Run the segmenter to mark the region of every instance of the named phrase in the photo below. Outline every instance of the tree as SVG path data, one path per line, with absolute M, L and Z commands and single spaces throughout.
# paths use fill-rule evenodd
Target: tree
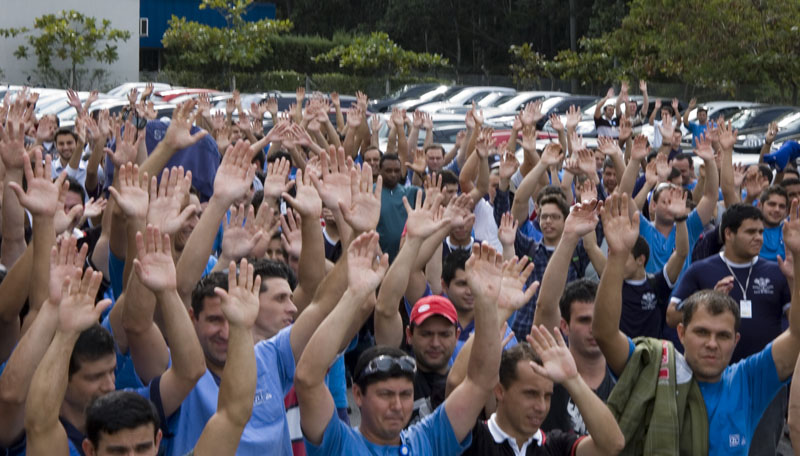
M 17 28 L 0 29 L 0 35 L 6 38 L 27 35 L 27 45 L 20 45 L 14 54 L 17 59 L 29 59 L 31 47 L 37 58 L 37 69 L 33 71 L 42 84 L 80 89 L 96 87 L 98 83 L 104 79 L 107 73 L 106 69 L 89 69 L 84 67 L 89 59 L 109 65 L 118 60 L 117 42 L 130 39 L 130 32 L 112 28 L 110 20 L 102 19 L 99 26 L 96 18 L 88 16 L 74 10 L 63 10 L 57 14 L 47 14 L 34 19 L 33 31 L 25 27 Z
M 165 33 L 162 42 L 181 68 L 203 70 L 210 68 L 222 68 L 228 73 L 235 69 L 250 69 L 271 53 L 269 38 L 292 29 L 292 21 L 264 19 L 257 21 L 248 21 L 243 17 L 254 0 L 202 0 L 199 9 L 211 8 L 219 12 L 226 20 L 226 28 L 213 27 L 193 21 L 187 21 L 185 17 L 179 18 L 173 15 L 169 22 L 169 27 Z
M 356 36 L 350 44 L 338 46 L 326 53 L 313 57 L 316 62 L 334 62 L 338 61 L 341 68 L 348 68 L 362 72 L 373 72 L 377 70 L 387 74 L 392 73 L 407 74 L 412 70 L 426 70 L 446 67 L 449 63 L 447 59 L 438 54 L 418 53 L 402 49 L 385 32 L 374 32 L 367 36 Z

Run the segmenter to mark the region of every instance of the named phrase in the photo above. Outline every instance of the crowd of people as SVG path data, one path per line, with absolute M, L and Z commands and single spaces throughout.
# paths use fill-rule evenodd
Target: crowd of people
M 758 165 L 733 164 L 734 129 L 722 119 L 709 119 L 701 105 L 694 123 L 673 104 L 655 103 L 660 119 L 629 101 L 625 82 L 615 102 L 612 88 L 593 114 L 600 137 L 595 151 L 585 147 L 575 128 L 581 115 L 577 108 L 549 120 L 559 137 L 537 150 L 535 128 L 542 115 L 540 102 L 530 103 L 517 115 L 508 142 L 497 144 L 479 109 L 469 109 L 460 138 L 451 151 L 433 142 L 433 124 L 424 113 L 395 110 L 383 120 L 369 113 L 365 94 L 345 114 L 336 95 L 297 93 L 297 104 L 280 113 L 273 99 L 245 110 L 235 94 L 225 114 L 212 114 L 207 96 L 181 104 L 168 122 L 157 119 L 147 100 L 153 88 L 133 94 L 121 116 L 72 100 L 78 115 L 74 129 L 61 129 L 55 116 L 35 117 L 36 94 L 23 89 L 0 104 L 0 174 L 3 178 L 0 264 L 0 446 L 7 455 L 491 455 L 775 455 L 786 425 L 800 449 L 800 387 L 788 389 L 800 350 L 800 282 L 800 177 L 792 160 L 765 160 L 771 141 L 769 134 Z M 692 152 L 680 151 L 680 123 L 694 135 Z M 632 132 L 645 121 L 656 125 L 655 142 Z M 382 121 L 390 129 L 386 151 L 377 146 Z

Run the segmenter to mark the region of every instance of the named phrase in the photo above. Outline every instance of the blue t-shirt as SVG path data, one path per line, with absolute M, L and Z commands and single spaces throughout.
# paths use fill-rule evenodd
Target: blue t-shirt
M 747 316 L 745 309 L 740 309 L 741 316 L 740 339 L 733 353 L 732 362 L 736 362 L 748 356 L 759 352 L 782 332 L 782 323 L 784 312 L 791 305 L 791 292 L 786 279 L 776 263 L 756 257 L 751 263 L 745 264 L 730 263 L 721 253 L 694 263 L 679 281 L 673 293 L 672 301 L 680 303 L 698 290 L 713 289 L 719 280 L 734 273 L 735 281 L 729 295 L 739 304 L 743 298 L 741 287 L 746 287 L 746 298 L 751 301 L 751 316 Z M 747 275 L 751 276 L 748 284 Z
M 764 229 L 763 236 L 763 243 L 759 255 L 761 258 L 772 261 L 777 261 L 777 256 L 779 255 L 785 259 L 785 250 L 782 231 L 783 227 L 783 222 L 777 226 Z
M 706 131 L 707 127 L 707 123 L 702 125 L 698 123 L 694 122 L 690 122 L 688 125 L 688 129 L 692 135 L 692 144 L 695 148 L 697 138 Z
M 381 194 L 381 207 L 379 220 L 376 230 L 380 234 L 379 243 L 382 251 L 389 254 L 389 259 L 391 263 L 398 254 L 401 237 L 407 220 L 407 214 L 402 199 L 405 195 L 409 204 L 413 207 L 415 203 L 417 192 L 421 188 L 413 186 L 403 186 L 399 184 L 391 189 L 384 187 Z
M 308 456 L 350 455 L 399 456 L 407 455 L 420 456 L 447 456 L 460 454 L 470 446 L 472 440 L 470 432 L 462 442 L 458 442 L 443 405 L 418 423 L 400 432 L 401 446 L 377 445 L 365 439 L 358 429 L 351 428 L 339 419 L 334 411 L 325 430 L 321 444 L 317 446 L 305 440 L 306 452 Z
M 698 382 L 707 409 L 709 424 L 709 455 L 747 455 L 753 434 L 765 410 L 781 387 L 789 381 L 780 382 L 772 354 L 772 343 L 768 343 L 761 351 L 725 368 L 720 381 L 714 383 Z
M 291 325 L 270 339 L 258 343 L 255 347 L 257 370 L 257 384 L 252 415 L 243 432 L 236 455 L 262 455 L 268 453 L 272 455 L 292 456 L 291 442 L 284 404 L 284 397 L 292 387 L 295 369 L 295 361 L 290 342 Z M 194 448 L 207 422 L 216 411 L 219 392 L 219 386 L 213 374 L 207 370 L 176 412 L 166 421 L 172 437 L 161 443 L 166 446 L 166 454 L 173 456 L 183 456 Z
M 640 214 L 640 221 L 639 234 L 644 237 L 650 248 L 650 255 L 646 267 L 646 272 L 653 274 L 661 271 L 676 248 L 675 235 L 676 237 L 676 228 L 674 224 L 667 238 L 656 228 L 655 224 Z M 686 222 L 687 226 L 689 241 L 689 251 L 691 252 L 695 243 L 703 232 L 703 224 L 696 210 L 692 210 Z M 683 268 L 684 272 L 691 263 L 691 257 L 688 255 Z

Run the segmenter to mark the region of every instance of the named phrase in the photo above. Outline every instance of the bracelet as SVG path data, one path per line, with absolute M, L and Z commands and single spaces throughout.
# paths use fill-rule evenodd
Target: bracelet
M 687 220 L 688 219 L 688 215 L 685 215 L 681 217 L 675 217 L 674 220 L 676 222 L 682 222 Z

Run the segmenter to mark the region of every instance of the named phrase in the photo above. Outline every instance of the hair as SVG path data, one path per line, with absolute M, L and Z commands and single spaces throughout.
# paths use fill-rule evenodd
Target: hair
M 738 332 L 741 323 L 740 310 L 736 301 L 727 294 L 713 290 L 699 290 L 683 301 L 682 313 L 683 311 L 683 323 L 684 327 L 688 326 L 695 312 L 701 307 L 705 308 L 711 315 L 719 315 L 727 311 L 733 313 L 735 320 L 734 329 Z
M 54 141 L 58 142 L 57 141 L 57 138 L 62 135 L 68 135 L 72 136 L 74 140 L 77 144 L 78 138 L 77 134 L 73 131 L 69 129 L 65 128 L 59 128 L 56 132 L 54 136 Z
M 677 154 L 673 157 L 673 161 L 682 160 L 688 160 L 690 166 L 693 166 L 694 164 L 692 156 L 690 153 L 682 152 Z
M 560 197 L 566 201 L 566 196 L 563 190 L 558 186 L 552 185 L 548 185 L 543 187 L 539 193 L 536 198 L 536 204 L 541 208 L 541 200 L 548 196 L 556 196 Z
M 409 355 L 401 349 L 384 345 L 377 345 L 369 348 L 362 352 L 357 361 L 353 373 L 354 382 L 361 389 L 362 393 L 366 393 L 367 387 L 375 383 L 389 379 L 396 378 L 405 378 L 412 382 L 414 381 L 414 376 L 404 372 L 398 368 L 390 372 L 386 373 L 379 372 L 368 376 L 361 376 L 361 374 L 368 365 L 370 361 L 381 356 L 388 356 L 398 358 Z
M 591 280 L 587 279 L 579 279 L 571 281 L 567 284 L 561 296 L 559 303 L 561 314 L 565 321 L 569 324 L 571 316 L 571 308 L 573 303 L 578 302 L 594 302 L 597 291 L 597 284 Z
M 635 243 L 631 253 L 632 253 L 634 259 L 644 256 L 646 264 L 649 259 L 650 249 L 649 245 L 644 237 L 640 235 Z
M 768 180 L 768 182 L 772 183 L 774 177 L 771 169 L 768 165 L 764 164 L 758 164 L 758 169 L 761 174 Z
M 444 259 L 441 277 L 445 284 L 449 286 L 451 282 L 454 278 L 457 270 L 465 270 L 465 265 L 471 254 L 471 250 L 457 250 L 448 254 L 446 258 Z
M 570 208 L 566 201 L 563 197 L 556 195 L 548 195 L 541 198 L 538 204 L 540 209 L 545 205 L 550 204 L 555 204 L 559 209 L 563 215 L 565 219 L 569 214 Z
M 204 277 L 197 283 L 192 292 L 191 299 L 191 306 L 195 319 L 199 319 L 199 315 L 204 309 L 204 302 L 206 298 L 211 298 L 216 296 L 214 289 L 217 287 L 227 290 L 228 282 L 228 274 L 223 272 L 212 272 Z
M 297 285 L 297 279 L 294 273 L 288 265 L 282 262 L 266 258 L 263 258 L 252 261 L 254 268 L 254 274 L 261 277 L 262 281 L 260 293 L 267 292 L 266 280 L 272 278 L 280 278 L 286 280 L 293 291 L 294 291 Z
M 427 156 L 427 152 L 432 149 L 438 149 L 442 151 L 442 155 L 446 154 L 444 148 L 441 144 L 437 143 L 433 143 L 425 147 L 424 150 L 425 155 Z
M 109 355 L 115 355 L 115 342 L 109 331 L 97 324 L 95 324 L 82 332 L 75 343 L 71 357 L 70 356 L 68 375 L 70 377 L 80 369 L 81 363 L 95 361 Z
M 732 204 L 723 214 L 719 228 L 719 235 L 720 241 L 723 245 L 725 242 L 725 230 L 729 229 L 734 233 L 738 231 L 744 220 L 750 219 L 763 221 L 764 220 L 762 212 L 754 206 L 742 203 Z
M 251 163 L 258 163 L 258 169 L 260 170 L 264 168 L 265 162 L 265 154 L 263 150 L 259 149 L 253 157 L 251 161 Z
M 396 154 L 391 154 L 385 153 L 381 156 L 380 163 L 380 167 L 383 168 L 384 162 L 388 160 L 392 160 L 400 162 L 400 157 Z
M 674 167 L 672 167 L 670 173 L 668 177 L 668 181 L 671 181 L 682 176 L 681 172 L 678 168 Z
M 287 151 L 283 150 L 279 150 L 274 152 L 269 153 L 266 159 L 266 163 L 273 163 L 277 161 L 282 158 L 284 158 L 292 164 L 292 157 Z
M 68 183 L 68 191 L 76 193 L 80 196 L 82 202 L 84 202 L 86 198 L 86 193 L 82 184 L 76 179 L 67 175 L 66 179 Z
M 786 187 L 793 185 L 800 185 L 800 178 L 788 178 L 784 179 L 779 183 L 778 184 L 781 188 L 786 189 Z
M 797 169 L 793 168 L 786 167 L 783 172 L 784 174 L 784 179 L 782 180 L 787 180 L 792 179 L 799 180 L 796 178 L 800 178 L 800 173 Z M 793 174 L 791 175 L 798 176 L 793 178 L 791 177 L 787 177 L 788 172 L 789 173 Z
M 452 184 L 458 185 L 459 181 L 458 177 L 453 171 L 445 169 L 446 170 L 442 170 L 438 173 L 442 179 L 442 187 L 449 185 L 454 185 Z
M 251 199 L 250 204 L 253 205 L 255 212 L 256 216 L 260 209 L 263 199 L 264 195 L 263 190 L 259 190 L 255 191 L 252 198 Z
M 653 150 L 649 152 L 646 157 L 646 163 L 649 164 L 652 160 L 656 159 L 659 153 L 658 150 Z
M 604 171 L 609 168 L 614 169 L 616 169 L 613 161 L 610 157 L 606 157 L 603 162 L 603 169 Z
M 770 196 L 774 195 L 778 195 L 783 197 L 788 205 L 790 202 L 788 198 L 788 194 L 786 190 L 782 187 L 778 185 L 771 185 L 765 189 L 759 197 L 759 201 L 763 203 L 768 200 Z
M 160 427 L 160 421 L 158 413 L 153 403 L 137 393 L 126 391 L 114 391 L 93 400 L 87 408 L 86 413 L 86 436 L 94 446 L 98 447 L 101 433 L 112 434 L 128 429 L 134 429 L 144 425 L 153 424 L 154 440 Z
M 374 150 L 378 152 L 380 158 L 384 155 L 383 153 L 378 146 L 370 145 L 362 152 L 362 159 L 363 159 L 367 152 Z
M 674 111 L 672 107 L 668 104 L 662 104 L 660 108 L 660 110 L 664 110 L 668 111 L 672 116 L 674 113 Z
M 681 187 L 671 184 L 666 185 L 664 184 L 659 184 L 653 192 L 652 195 L 652 199 L 653 203 L 658 202 L 660 196 L 662 192 L 668 189 L 675 188 L 679 188 L 686 193 L 686 190 Z
M 522 342 L 502 352 L 499 373 L 499 380 L 502 386 L 507 389 L 517 380 L 517 364 L 521 361 L 531 361 L 540 364 L 542 363 L 539 357 L 527 342 Z

